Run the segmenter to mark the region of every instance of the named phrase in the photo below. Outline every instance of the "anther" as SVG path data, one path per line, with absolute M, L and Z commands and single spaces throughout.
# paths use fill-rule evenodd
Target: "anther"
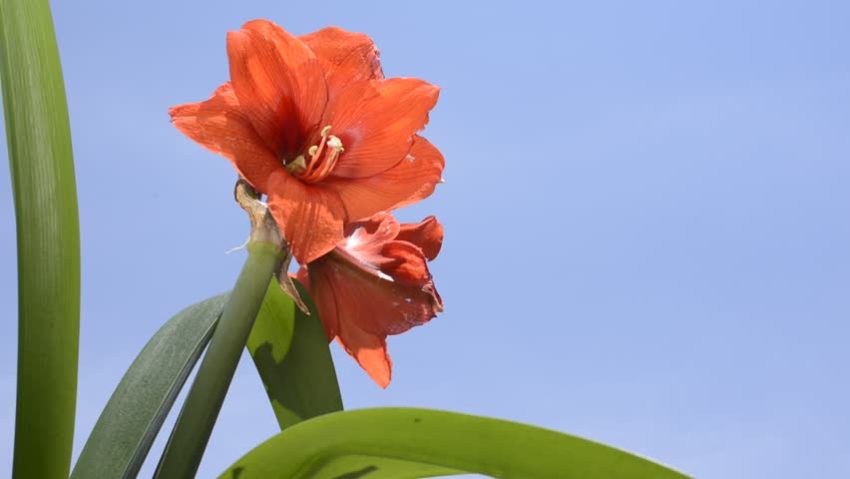
M 302 155 L 298 155 L 293 161 L 286 165 L 286 169 L 291 173 L 295 173 L 306 169 L 307 165 L 305 157 Z
M 337 136 L 331 135 L 330 135 L 328 140 L 327 142 L 327 146 L 332 149 L 339 150 L 340 152 L 344 151 L 343 145 L 341 141 Z

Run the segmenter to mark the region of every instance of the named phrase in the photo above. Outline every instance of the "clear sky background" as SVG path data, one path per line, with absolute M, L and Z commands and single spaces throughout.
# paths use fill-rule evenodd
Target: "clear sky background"
M 204 99 L 228 76 L 224 33 L 257 16 L 272 19 L 297 34 L 332 24 L 371 34 L 381 49 L 386 75 L 422 77 L 442 87 L 442 96 L 425 133 L 447 156 L 446 181 L 428 201 L 398 213 L 406 221 L 436 213 L 448 230 L 444 250 L 432 268 L 447 311 L 429 324 L 389 341 L 396 370 L 389 390 L 378 389 L 335 344 L 333 350 L 347 408 L 387 405 L 427 406 L 507 418 L 574 433 L 635 451 L 706 479 L 850 477 L 850 324 L 850 29 L 850 3 L 819 1 L 380 2 L 128 1 L 53 1 L 74 134 L 83 246 L 83 284 L 77 453 L 123 372 L 157 327 L 183 306 L 231 288 L 246 254 L 223 252 L 244 242 L 249 225 L 230 195 L 235 176 L 229 164 L 183 137 L 170 124 L 165 110 L 173 104 Z M 199 474 L 210 478 L 277 429 L 257 375 L 246 355 L 237 374 Z M 0 471 L 10 471 L 13 436 L 16 318 L 14 215 L 7 168 L 0 168 Z

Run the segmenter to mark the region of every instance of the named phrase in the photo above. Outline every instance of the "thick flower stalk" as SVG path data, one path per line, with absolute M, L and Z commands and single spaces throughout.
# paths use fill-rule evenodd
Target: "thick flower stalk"
M 417 133 L 427 124 L 429 112 L 437 101 L 439 88 L 416 78 L 383 78 L 377 50 L 369 37 L 332 27 L 297 38 L 268 20 L 254 20 L 226 36 L 231 78 L 206 101 L 176 106 L 169 111 L 174 125 L 193 140 L 230 160 L 241 176 L 267 198 L 268 205 L 295 258 L 304 265 L 330 252 L 343 238 L 345 225 L 366 219 L 377 213 L 397 208 L 429 196 L 441 178 L 444 161 L 439 151 Z
M 417 224 L 400 224 L 389 214 L 381 213 L 363 222 L 351 224 L 346 229 L 346 236 L 332 251 L 299 270 L 299 280 L 309 287 L 330 340 L 336 337 L 345 350 L 351 355 L 378 385 L 385 387 L 390 383 L 392 363 L 388 354 L 386 340 L 387 336 L 402 333 L 433 318 L 443 307 L 427 265 L 440 251 L 443 238 L 443 226 L 432 216 Z

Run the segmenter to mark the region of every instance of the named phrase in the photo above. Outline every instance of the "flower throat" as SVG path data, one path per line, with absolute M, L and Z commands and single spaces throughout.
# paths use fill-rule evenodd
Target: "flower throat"
M 344 149 L 342 142 L 338 136 L 330 135 L 331 125 L 328 125 L 321 129 L 321 138 L 317 144 L 309 147 L 307 151 L 308 157 L 302 154 L 297 156 L 291 161 L 287 163 L 284 158 L 284 166 L 293 175 L 305 182 L 314 183 L 323 179 L 332 171 Z

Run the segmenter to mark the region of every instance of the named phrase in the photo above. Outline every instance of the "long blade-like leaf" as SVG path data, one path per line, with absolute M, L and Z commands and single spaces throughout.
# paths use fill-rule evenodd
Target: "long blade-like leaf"
M 284 255 L 276 227 L 267 210 L 263 209 L 264 224 L 269 226 L 258 227 L 252 215 L 252 235 L 247 245 L 248 257 L 224 308 L 215 331 L 186 398 L 154 475 L 155 478 L 167 479 L 195 477 L 217 418 L 253 325 L 265 299 L 270 279 L 279 268 Z
M 249 338 L 247 345 L 265 387 L 281 429 L 319 415 L 342 410 L 343 406 L 333 362 L 330 353 L 326 336 L 314 304 L 302 286 L 296 283 L 298 290 L 311 312 L 309 316 L 303 313 L 291 298 L 283 293 L 276 282 L 272 281 L 262 308 Z
M 169 320 L 148 342 L 123 377 L 98 420 L 80 456 L 72 474 L 74 479 L 131 478 L 136 476 L 164 420 L 168 414 L 179 392 L 206 345 L 227 300 L 227 294 L 222 294 L 188 307 Z
M 540 479 L 683 479 L 685 475 L 629 453 L 591 441 L 553 431 L 506 421 L 434 410 L 386 408 L 333 413 L 302 422 L 273 437 L 244 456 L 220 477 L 230 479 L 367 478 L 389 477 L 381 468 L 381 460 L 391 459 L 395 478 L 429 477 L 440 473 L 423 471 L 423 467 L 441 466 L 456 471 L 479 473 L 499 478 Z
M 79 329 L 80 282 L 79 233 L 76 192 L 69 123 L 62 74 L 48 0 L 0 0 L 0 72 L 9 156 L 15 201 L 18 252 L 19 332 L 17 402 L 13 476 L 23 478 L 66 478 L 70 468 L 75 411 Z

